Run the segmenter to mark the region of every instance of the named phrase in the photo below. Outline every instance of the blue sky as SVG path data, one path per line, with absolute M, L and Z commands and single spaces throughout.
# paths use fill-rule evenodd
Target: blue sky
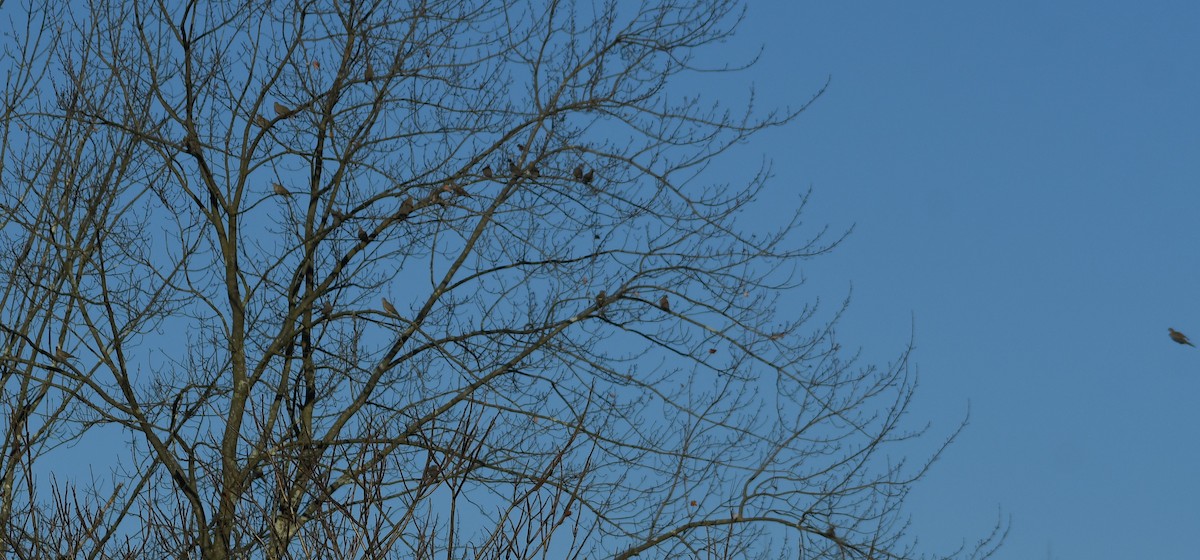
M 761 64 L 727 84 L 735 98 L 752 81 L 765 104 L 801 104 L 830 77 L 830 90 L 792 126 L 769 131 L 737 155 L 754 166 L 764 154 L 775 161 L 774 193 L 784 200 L 811 186 L 815 193 L 808 221 L 856 230 L 837 252 L 803 266 L 811 286 L 793 294 L 796 306 L 816 292 L 835 302 L 853 287 L 852 307 L 838 334 L 878 363 L 894 358 L 915 331 L 921 385 L 912 420 L 930 420 L 937 439 L 971 408 L 970 427 L 911 496 L 914 531 L 931 549 L 945 551 L 986 534 L 999 515 L 1012 518 L 1012 533 L 998 558 L 1194 558 L 1194 547 L 1185 536 L 1199 527 L 1200 350 L 1171 343 L 1167 327 L 1200 336 L 1200 91 L 1200 4 L 1185 2 L 774 2 L 755 2 L 728 52 L 736 56 L 764 47 Z

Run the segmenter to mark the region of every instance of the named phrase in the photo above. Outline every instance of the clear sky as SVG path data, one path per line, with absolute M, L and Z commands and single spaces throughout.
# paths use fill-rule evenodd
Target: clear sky
M 856 230 L 836 254 L 804 264 L 812 288 L 794 293 L 796 305 L 816 292 L 835 302 L 853 287 L 852 308 L 838 335 L 879 363 L 894 357 L 914 334 L 921 382 L 911 419 L 933 421 L 932 438 L 944 436 L 970 408 L 970 427 L 910 498 L 915 532 L 933 550 L 949 551 L 987 533 L 999 516 L 1012 517 L 1012 531 L 998 559 L 1197 558 L 1193 536 L 1200 525 L 1200 350 L 1170 342 L 1168 326 L 1200 338 L 1200 19 L 1200 2 L 1023 1 L 985 2 L 863 2 L 755 1 L 729 53 L 763 46 L 762 63 L 739 80 L 756 84 L 765 104 L 801 104 L 830 76 L 830 89 L 794 126 L 770 131 L 739 155 L 755 166 L 764 153 L 775 161 L 774 192 L 784 199 L 813 186 L 809 221 Z

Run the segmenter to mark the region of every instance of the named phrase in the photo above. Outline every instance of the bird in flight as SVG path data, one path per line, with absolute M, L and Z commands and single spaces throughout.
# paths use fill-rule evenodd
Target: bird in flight
M 1168 329 L 1170 338 L 1177 343 L 1183 345 L 1187 345 L 1195 347 L 1195 345 L 1191 343 L 1187 336 L 1180 332 L 1176 331 L 1172 328 Z

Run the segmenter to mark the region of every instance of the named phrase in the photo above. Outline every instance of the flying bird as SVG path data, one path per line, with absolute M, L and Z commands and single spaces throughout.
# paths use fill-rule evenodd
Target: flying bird
M 663 295 L 659 301 L 659 307 L 665 311 L 670 312 L 670 307 L 669 300 L 667 295 Z
M 572 172 L 573 177 L 578 181 L 582 180 L 584 176 L 584 171 L 582 165 L 576 165 Z
M 281 184 L 277 183 L 273 183 L 273 189 L 276 194 L 281 196 L 290 197 L 292 194 L 288 189 Z
M 492 179 L 494 175 L 493 169 L 488 165 L 482 169 L 482 174 L 484 178 L 488 179 Z
M 1172 328 L 1168 329 L 1170 338 L 1177 343 L 1183 345 L 1187 345 L 1195 347 L 1195 345 L 1191 343 L 1187 336 L 1180 332 L 1176 331 Z
M 274 102 L 274 109 L 277 115 L 285 118 L 290 114 L 290 110 L 285 106 L 278 102 Z
M 400 316 L 397 310 L 391 302 L 385 298 L 382 298 L 382 305 L 385 311 L 389 314 L 393 316 Z

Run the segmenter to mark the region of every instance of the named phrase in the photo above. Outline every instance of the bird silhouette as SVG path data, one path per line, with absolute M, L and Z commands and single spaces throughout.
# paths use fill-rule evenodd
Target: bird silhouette
M 55 358 L 60 361 L 65 362 L 73 358 L 76 357 L 65 350 L 60 346 L 57 346 L 55 352 Z
M 277 183 L 273 183 L 273 189 L 276 194 L 281 196 L 290 197 L 292 194 L 288 189 L 281 184 Z
M 382 298 L 382 305 L 385 311 L 389 314 L 393 316 L 400 316 L 397 310 L 391 302 L 387 298 Z
M 540 169 L 536 166 L 531 165 L 529 171 L 529 176 L 536 179 L 540 177 Z
M 1182 333 L 1173 329 L 1172 327 L 1168 329 L 1170 338 L 1177 343 L 1183 345 L 1187 345 L 1195 347 L 1195 345 L 1191 343 L 1188 337 Z
M 482 169 L 482 174 L 484 178 L 489 179 L 493 179 L 494 175 L 493 169 L 488 165 Z
M 358 232 L 358 237 L 362 243 L 367 243 L 370 241 L 370 237 L 366 231 L 361 227 L 359 227 Z
M 669 300 L 667 295 L 663 295 L 659 301 L 659 307 L 665 311 L 670 312 L 670 305 Z
M 274 109 L 277 115 L 280 117 L 286 118 L 290 113 L 290 110 L 285 106 L 278 102 L 274 102 Z
M 594 170 L 589 169 L 584 175 L 582 179 L 583 183 L 590 185 L 594 178 Z
M 576 165 L 572 172 L 573 177 L 578 181 L 582 180 L 584 176 L 584 171 L 582 165 Z

